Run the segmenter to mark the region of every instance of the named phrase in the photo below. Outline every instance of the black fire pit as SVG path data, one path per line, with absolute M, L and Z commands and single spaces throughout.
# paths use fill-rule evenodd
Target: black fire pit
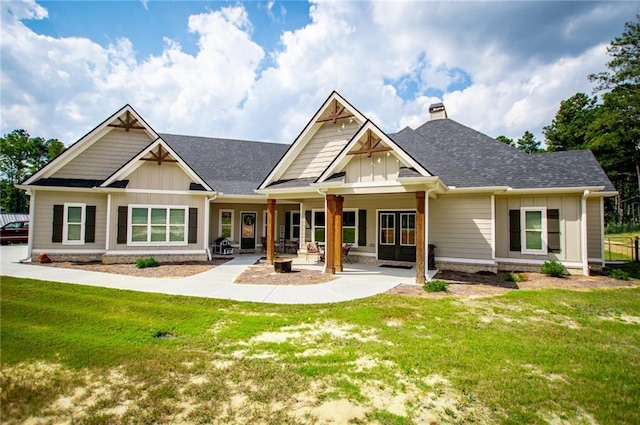
M 274 259 L 274 269 L 276 273 L 290 273 L 292 269 L 292 259 L 290 258 L 278 258 Z

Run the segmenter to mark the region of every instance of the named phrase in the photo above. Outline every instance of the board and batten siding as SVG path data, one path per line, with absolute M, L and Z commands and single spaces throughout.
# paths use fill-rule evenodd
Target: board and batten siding
M 447 258 L 479 260 L 492 260 L 491 240 L 492 236 L 491 207 L 491 196 L 442 196 L 435 199 L 429 199 L 429 217 L 428 242 L 436 246 L 435 250 L 436 258 Z
M 141 193 L 120 193 L 116 194 L 112 194 L 110 215 L 111 213 L 110 239 L 109 250 L 124 251 L 147 251 L 151 250 L 158 251 L 197 250 L 203 249 L 204 226 L 206 197 L 175 194 Z M 171 206 L 185 206 L 198 209 L 198 234 L 197 243 L 178 246 L 174 245 L 152 245 L 130 246 L 117 243 L 118 211 L 118 206 L 128 206 L 133 204 Z
M 60 192 L 55 191 L 37 191 L 34 213 L 35 216 L 30 229 L 33 235 L 33 247 L 34 251 L 52 250 L 67 250 L 71 251 L 84 250 L 104 250 L 105 246 L 106 230 L 106 215 L 107 195 L 100 193 Z M 77 203 L 96 206 L 95 237 L 95 242 L 81 245 L 68 245 L 52 242 L 53 206 L 57 204 L 62 205 L 66 203 Z
M 128 162 L 152 142 L 151 138 L 142 130 L 132 130 L 128 132 L 122 129 L 114 128 L 105 135 L 82 152 L 75 158 L 51 176 L 55 178 L 96 179 L 106 179 L 121 167 Z
M 588 259 L 602 259 L 603 255 L 602 224 L 601 198 L 587 198 L 587 239 Z
M 384 152 L 380 153 L 375 153 L 370 156 L 366 155 L 353 155 L 349 162 L 345 168 L 346 174 L 346 183 L 352 183 L 374 182 L 389 181 L 393 181 L 397 180 L 399 170 L 402 164 L 394 155 L 389 152 Z
M 356 121 L 341 120 L 336 123 L 330 122 L 323 123 L 281 177 L 283 179 L 294 179 L 301 178 L 318 177 L 335 158 L 357 131 L 360 126 Z
M 177 163 L 162 162 L 159 166 L 158 162 L 146 161 L 126 177 L 129 181 L 127 188 L 132 189 L 168 190 L 181 191 L 189 190 L 190 184 L 192 180 L 180 167 Z
M 581 235 L 580 220 L 581 196 L 528 197 L 506 197 L 496 196 L 496 257 L 501 258 L 537 260 L 548 260 L 553 259 L 561 261 L 574 262 L 581 262 Z M 558 209 L 560 218 L 560 252 L 543 255 L 522 254 L 521 252 L 509 250 L 509 210 L 518 210 L 523 207 L 545 207 L 549 209 Z

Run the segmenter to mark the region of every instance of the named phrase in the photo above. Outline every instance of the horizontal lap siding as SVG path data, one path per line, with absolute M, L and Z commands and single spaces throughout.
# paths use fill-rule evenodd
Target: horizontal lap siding
M 155 162 L 146 162 L 139 167 L 128 176 L 126 178 L 130 181 L 126 188 L 133 189 L 173 190 L 180 190 L 184 191 L 188 190 L 192 181 L 190 177 L 182 170 L 178 164 L 165 162 L 159 165 Z
M 496 197 L 496 257 L 501 258 L 540 260 L 553 259 L 574 262 L 580 261 L 581 254 L 580 205 L 581 199 L 577 196 L 557 196 L 553 197 Z M 524 207 L 533 207 L 536 206 L 551 209 L 558 209 L 560 218 L 560 236 L 561 252 L 544 255 L 531 255 L 509 250 L 509 210 L 515 210 Z
M 600 211 L 601 203 L 601 198 L 587 198 L 587 236 L 588 258 L 597 259 L 602 259 L 602 232 L 601 210 Z
M 106 179 L 130 160 L 152 142 L 151 138 L 142 130 L 132 130 L 128 132 L 121 129 L 113 129 L 81 153 L 68 164 L 55 173 L 52 177 L 57 178 Z
M 308 143 L 296 158 L 283 175 L 281 179 L 289 179 L 315 177 L 319 176 L 340 152 L 357 131 L 360 126 L 354 121 L 349 123 L 345 120 L 340 120 L 335 124 L 332 122 L 326 122 L 319 128 Z
M 65 249 L 72 250 L 90 250 L 100 249 L 104 250 L 105 246 L 106 231 L 106 214 L 107 194 L 102 194 L 63 192 L 54 192 L 36 191 L 34 224 L 32 222 L 30 231 L 33 232 L 34 240 L 33 249 L 37 251 L 50 249 L 61 250 Z M 82 203 L 96 206 L 95 238 L 95 242 L 82 245 L 66 245 L 52 242 L 53 205 L 62 205 L 65 203 Z
M 491 244 L 492 225 L 491 220 L 491 197 L 443 197 L 429 201 L 429 243 L 436 245 L 436 257 L 444 257 L 466 259 L 491 260 L 492 255 Z
M 204 236 L 205 196 L 197 196 L 169 194 L 124 193 L 112 195 L 111 208 L 110 250 L 125 251 L 145 251 L 154 250 L 158 251 L 195 250 L 202 249 L 204 245 L 202 239 Z M 131 205 L 134 204 L 154 205 L 169 206 L 187 206 L 190 208 L 198 208 L 198 243 L 179 246 L 172 245 L 166 246 L 147 245 L 143 246 L 127 246 L 127 244 L 117 244 L 117 233 L 118 207 Z

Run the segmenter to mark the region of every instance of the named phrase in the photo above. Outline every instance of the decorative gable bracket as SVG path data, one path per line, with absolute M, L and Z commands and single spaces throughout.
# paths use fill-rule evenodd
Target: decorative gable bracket
M 145 127 L 138 124 L 138 119 L 132 116 L 132 114 L 127 109 L 125 117 L 125 120 L 119 117 L 116 119 L 121 123 L 119 124 L 112 123 L 108 124 L 109 127 L 122 128 L 127 132 L 131 129 L 138 129 L 145 130 Z
M 317 119 L 316 122 L 319 123 L 333 121 L 334 125 L 340 119 L 352 118 L 355 115 L 346 111 L 346 106 L 341 107 L 337 99 L 333 99 L 333 109 L 327 117 Z
M 347 153 L 347 155 L 355 155 L 366 154 L 369 158 L 373 153 L 380 152 L 384 152 L 394 150 L 390 147 L 386 146 L 380 144 L 382 140 L 381 138 L 376 138 L 370 128 L 367 132 L 366 140 L 362 144 L 358 150 L 352 150 Z
M 168 157 L 172 154 L 168 150 L 164 150 L 162 144 L 158 144 L 156 152 L 152 151 L 148 151 L 152 158 L 146 158 L 144 157 L 140 159 L 143 161 L 155 161 L 159 166 L 164 162 L 173 163 L 177 163 L 178 161 Z

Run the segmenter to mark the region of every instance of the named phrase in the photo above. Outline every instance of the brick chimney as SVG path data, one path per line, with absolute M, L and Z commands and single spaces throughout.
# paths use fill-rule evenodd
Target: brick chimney
M 440 102 L 441 103 L 435 103 L 430 105 L 429 110 L 430 116 L 430 120 L 444 119 L 448 118 L 446 110 L 444 104 Z

